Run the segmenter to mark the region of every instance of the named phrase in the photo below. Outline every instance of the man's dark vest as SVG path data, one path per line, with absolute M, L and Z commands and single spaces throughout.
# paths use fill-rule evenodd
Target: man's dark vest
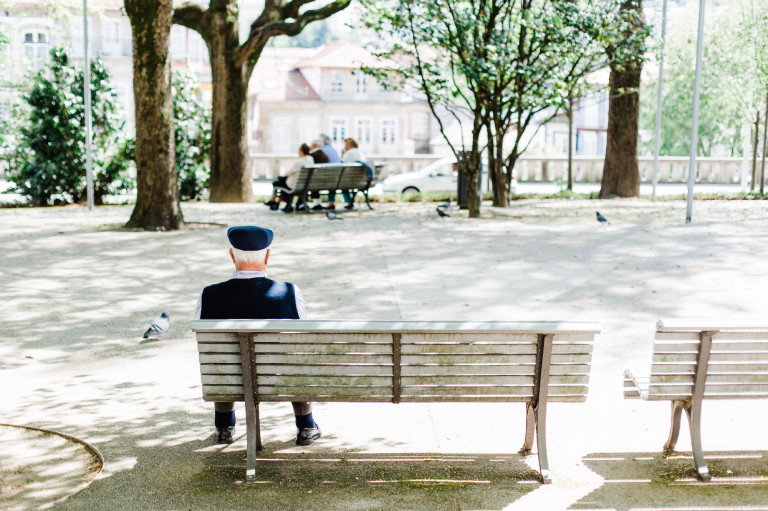
M 263 277 L 247 279 L 233 279 L 204 288 L 202 295 L 202 302 L 201 319 L 300 319 L 296 306 L 295 293 L 293 284 L 286 282 L 274 281 Z

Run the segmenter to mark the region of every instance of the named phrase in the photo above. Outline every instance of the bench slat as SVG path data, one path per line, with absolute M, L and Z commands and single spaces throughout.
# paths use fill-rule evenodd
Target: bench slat
M 342 376 L 346 375 L 355 376 L 392 376 L 392 367 L 383 365 L 363 364 L 329 365 L 267 365 L 257 364 L 257 374 L 262 375 L 275 375 L 286 374 L 307 375 L 330 376 Z
M 240 364 L 240 355 L 232 353 L 215 353 L 211 354 L 201 353 L 199 356 L 199 360 L 201 365 L 210 364 Z
M 388 345 L 392 345 L 392 335 L 388 334 L 372 332 L 370 333 L 355 333 L 331 331 L 327 332 L 309 333 L 298 331 L 289 333 L 279 332 L 262 332 L 254 333 L 255 346 L 277 343 L 298 344 L 358 344 L 375 343 Z M 293 321 L 302 322 L 301 320 L 291 320 Z
M 301 365 L 337 365 L 358 364 L 362 363 L 386 365 L 392 365 L 392 356 L 383 354 L 360 354 L 356 355 L 344 354 L 257 354 L 256 359 L 257 365 L 268 364 Z
M 240 364 L 201 364 L 201 375 L 241 375 L 242 368 Z
M 768 383 L 768 373 L 734 373 L 712 374 L 707 374 L 707 384 L 714 383 Z M 693 375 L 687 374 L 652 374 L 650 380 L 653 383 L 686 382 L 693 382 Z
M 537 348 L 536 344 L 512 343 L 500 344 L 482 343 L 442 344 L 402 344 L 402 355 L 407 355 L 430 354 L 428 355 L 441 354 L 467 355 L 471 354 L 476 355 L 528 354 L 535 355 Z
M 258 375 L 257 380 L 260 393 L 263 386 L 356 386 L 379 387 L 392 387 L 392 378 L 379 376 L 332 376 L 300 375 L 272 375 L 266 376 Z

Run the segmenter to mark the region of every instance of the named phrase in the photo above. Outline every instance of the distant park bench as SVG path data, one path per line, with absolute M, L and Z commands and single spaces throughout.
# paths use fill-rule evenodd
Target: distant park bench
M 587 395 L 593 340 L 600 327 L 592 322 L 429 322 L 269 320 L 197 320 L 191 325 L 197 336 L 204 401 L 246 401 L 247 455 L 246 481 L 255 480 L 255 453 L 262 448 L 259 423 L 259 403 L 277 401 L 335 402 L 526 402 L 526 433 L 521 453 L 529 453 L 536 433 L 540 473 L 543 482 L 549 482 L 546 442 L 546 410 L 548 402 L 583 402 Z
M 353 200 L 357 193 L 362 193 L 369 209 L 373 209 L 369 201 L 368 192 L 375 182 L 377 172 L 381 171 L 382 164 L 372 164 L 370 169 L 365 164 L 357 163 L 314 164 L 306 166 L 299 170 L 294 187 L 290 190 L 283 190 L 292 196 L 297 197 L 307 203 L 307 196 L 311 193 L 316 194 L 334 192 L 346 192 L 352 194 Z
M 641 378 L 625 370 L 625 398 L 641 398 L 645 400 L 670 400 L 672 404 L 672 414 L 670 434 L 664 448 L 665 452 L 674 450 L 678 438 L 682 411 L 688 415 L 694 461 L 700 479 L 708 482 L 711 478 L 703 454 L 701 439 L 701 412 L 703 399 L 743 399 L 768 398 L 768 322 L 732 321 L 721 321 L 660 320 L 657 324 L 650 375 Z

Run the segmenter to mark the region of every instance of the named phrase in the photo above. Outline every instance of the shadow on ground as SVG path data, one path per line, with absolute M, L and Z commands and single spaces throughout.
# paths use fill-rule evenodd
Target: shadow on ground
M 713 480 L 708 483 L 702 483 L 697 479 L 691 452 L 676 452 L 666 455 L 658 452 L 650 453 L 592 453 L 583 458 L 584 465 L 604 478 L 604 484 L 572 505 L 569 509 L 608 509 L 620 511 L 634 509 L 658 510 L 671 509 L 692 509 L 703 511 L 725 509 L 731 509 L 735 502 L 739 503 L 739 509 L 768 509 L 768 451 L 731 451 L 719 453 L 710 452 L 705 455 Z

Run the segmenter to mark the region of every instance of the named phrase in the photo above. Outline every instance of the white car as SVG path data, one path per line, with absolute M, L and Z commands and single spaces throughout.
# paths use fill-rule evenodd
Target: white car
M 405 193 L 442 192 L 456 192 L 457 188 L 458 171 L 454 167 L 456 159 L 452 157 L 447 157 L 434 162 L 419 171 L 404 173 L 388 177 L 382 182 L 383 192 Z
M 382 188 L 385 193 L 404 193 L 445 192 L 457 192 L 458 171 L 454 166 L 457 160 L 453 157 L 448 157 L 435 161 L 419 171 L 400 174 L 388 177 L 382 183 Z M 488 188 L 487 177 L 487 165 L 483 161 L 483 168 L 482 191 L 485 192 Z M 516 180 L 512 180 L 515 186 Z

